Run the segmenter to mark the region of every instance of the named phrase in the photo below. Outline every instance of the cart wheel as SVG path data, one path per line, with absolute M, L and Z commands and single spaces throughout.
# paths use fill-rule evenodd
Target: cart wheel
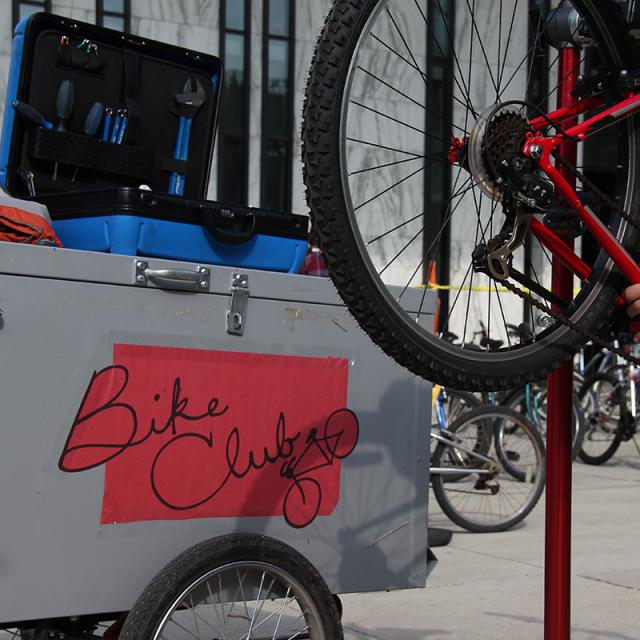
M 246 534 L 235 534 L 206 541 L 192 547 L 174 559 L 156 576 L 135 603 L 122 630 L 119 640 L 169 640 L 225 638 L 309 638 L 313 640 L 341 640 L 343 636 L 339 613 L 335 601 L 319 573 L 302 555 L 281 542 L 262 536 Z

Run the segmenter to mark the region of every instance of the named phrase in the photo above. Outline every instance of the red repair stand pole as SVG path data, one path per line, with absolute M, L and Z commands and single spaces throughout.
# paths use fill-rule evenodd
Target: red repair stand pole
M 572 432 L 573 362 L 568 362 L 548 377 L 546 508 L 545 564 L 545 640 L 570 640 L 571 582 L 571 501 L 572 479 Z M 573 103 L 571 93 L 580 72 L 580 59 L 579 50 L 569 47 L 560 50 L 560 62 L 558 72 L 558 107 Z M 555 294 L 566 300 L 572 299 L 573 275 L 554 257 L 553 264 L 552 287 Z M 577 149 L 574 141 L 562 144 L 561 155 L 573 166 L 577 166 Z M 575 178 L 561 167 L 564 176 L 575 187 Z M 563 127 L 567 128 L 578 123 L 564 122 Z M 572 245 L 574 240 L 566 240 Z

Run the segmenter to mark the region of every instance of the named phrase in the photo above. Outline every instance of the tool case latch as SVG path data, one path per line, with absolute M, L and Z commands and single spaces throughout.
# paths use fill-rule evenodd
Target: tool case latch
M 230 307 L 227 311 L 226 320 L 226 326 L 228 334 L 237 335 L 243 335 L 244 331 L 249 295 L 250 295 L 248 274 L 240 273 L 233 273 L 232 277 L 230 290 L 231 296 Z

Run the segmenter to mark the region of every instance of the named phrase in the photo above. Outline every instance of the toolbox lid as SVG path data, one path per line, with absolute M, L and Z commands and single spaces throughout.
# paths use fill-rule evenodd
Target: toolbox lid
M 148 184 L 153 190 L 166 191 L 173 174 L 185 175 L 184 196 L 204 199 L 208 182 L 218 116 L 223 68 L 218 57 L 46 13 L 37 13 L 19 23 L 15 29 L 0 148 L 0 184 L 11 196 L 29 196 L 27 174 L 32 173 L 37 195 L 73 190 Z M 181 116 L 192 116 L 187 158 L 178 153 L 180 135 L 184 134 Z M 202 94 L 195 108 L 185 105 L 185 91 L 196 90 Z M 121 131 L 125 108 L 127 120 L 121 139 L 112 137 L 118 112 L 122 113 L 117 132 Z M 26 105 L 40 114 L 42 121 L 38 123 L 26 107 L 15 109 L 13 103 Z M 107 139 L 103 139 L 108 107 L 113 111 Z M 86 130 L 95 127 L 99 115 L 98 129 L 90 135 Z M 91 121 L 90 114 L 96 102 L 105 110 L 94 109 Z

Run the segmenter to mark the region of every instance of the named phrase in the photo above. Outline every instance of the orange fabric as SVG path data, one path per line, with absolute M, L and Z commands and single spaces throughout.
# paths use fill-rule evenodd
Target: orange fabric
M 40 215 L 28 212 L 24 210 L 9 206 L 0 205 L 0 241 L 4 241 L 35 244 L 44 241 L 49 241 L 59 247 L 63 246 L 48 221 Z

